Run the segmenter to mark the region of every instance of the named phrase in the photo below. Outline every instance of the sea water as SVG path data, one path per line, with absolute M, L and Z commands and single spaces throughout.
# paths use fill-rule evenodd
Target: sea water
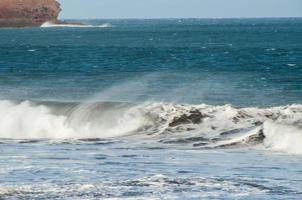
M 85 20 L 81 26 L 62 26 L 48 23 L 39 28 L 0 29 L 0 199 L 302 199 L 302 18 L 283 19 L 178 19 L 156 20 Z

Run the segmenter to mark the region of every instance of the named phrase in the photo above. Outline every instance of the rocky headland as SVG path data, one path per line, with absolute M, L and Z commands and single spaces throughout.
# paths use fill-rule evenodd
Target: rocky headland
M 59 22 L 58 17 L 61 10 L 60 5 L 56 0 L 0 0 L 0 27 L 36 27 L 41 26 L 44 22 L 60 23 L 64 23 L 60 21 Z

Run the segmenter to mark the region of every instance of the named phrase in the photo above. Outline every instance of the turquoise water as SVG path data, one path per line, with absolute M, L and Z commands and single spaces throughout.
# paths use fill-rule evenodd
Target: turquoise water
M 0 29 L 0 199 L 294 199 L 302 199 L 302 130 L 302 18 L 286 19 L 182 19 L 160 20 L 100 20 L 82 21 L 90 26 L 74 27 L 59 27 L 51 26 L 40 28 Z
M 86 99 L 114 85 L 137 84 L 135 88 L 127 88 L 127 95 L 121 95 L 112 100 L 119 101 L 144 101 L 149 100 L 190 103 L 205 103 L 219 105 L 229 103 L 239 106 L 261 106 L 284 105 L 301 102 L 302 89 L 301 84 L 302 79 L 301 66 L 301 31 L 302 23 L 301 19 L 259 20 L 144 20 L 93 21 L 89 23 L 110 23 L 113 27 L 101 28 L 69 28 L 1 29 L 0 48 L 1 57 L 0 68 L 1 99 L 21 99 L 67 100 L 71 101 Z

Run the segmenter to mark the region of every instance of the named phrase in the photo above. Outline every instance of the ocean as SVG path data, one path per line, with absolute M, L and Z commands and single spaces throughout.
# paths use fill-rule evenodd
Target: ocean
M 0 28 L 0 199 L 189 199 L 302 199 L 302 18 L 275 18 L 271 19 L 215 19 L 83 20 L 84 25 L 56 25 L 47 23 L 39 28 Z

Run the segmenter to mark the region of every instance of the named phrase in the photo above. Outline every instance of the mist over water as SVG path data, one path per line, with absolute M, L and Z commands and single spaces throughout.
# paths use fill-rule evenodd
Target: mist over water
M 228 199 L 300 199 L 302 194 L 301 160 L 302 150 L 302 43 L 300 38 L 302 27 L 302 19 L 220 19 L 122 20 L 83 20 L 84 26 L 45 24 L 41 28 L 0 29 L 0 198 L 9 199 L 197 199 L 203 198 Z

